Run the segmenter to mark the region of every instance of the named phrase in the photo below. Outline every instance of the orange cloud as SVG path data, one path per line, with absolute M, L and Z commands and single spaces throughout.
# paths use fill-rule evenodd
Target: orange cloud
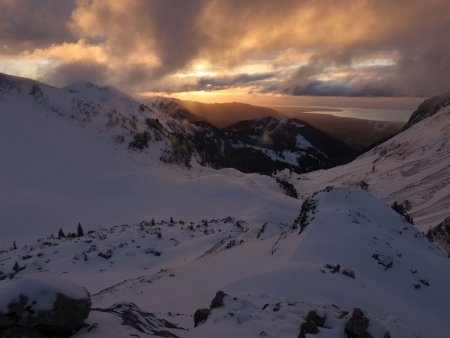
M 205 86 L 205 78 L 212 78 L 212 88 L 223 90 L 223 85 L 234 89 L 248 86 L 247 91 L 275 92 L 301 95 L 428 95 L 447 90 L 447 77 L 450 67 L 450 47 L 446 42 L 450 24 L 450 5 L 447 0 L 414 1 L 360 0 L 279 0 L 185 0 L 180 2 L 136 0 L 119 1 L 111 0 L 81 0 L 62 2 L 54 0 L 39 0 L 40 10 L 47 23 L 27 15 L 35 0 L 2 1 L 0 15 L 0 53 L 14 55 L 38 62 L 54 60 L 40 68 L 43 78 L 61 85 L 78 77 L 77 68 L 91 80 L 104 81 L 137 91 L 157 90 L 182 91 L 189 87 L 200 90 Z M 206 66 L 201 71 L 195 67 L 200 63 Z M 245 78 L 245 84 L 234 79 Z

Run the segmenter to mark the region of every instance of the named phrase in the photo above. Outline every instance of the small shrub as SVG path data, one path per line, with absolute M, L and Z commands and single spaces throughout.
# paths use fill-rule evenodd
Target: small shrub
M 279 178 L 276 178 L 276 181 L 283 190 L 285 191 L 286 195 L 294 198 L 298 199 L 298 194 L 295 188 L 290 182 L 283 180 Z
M 368 191 L 369 187 L 369 185 L 365 180 L 361 180 L 358 184 L 358 185 L 361 190 Z
M 134 134 L 133 139 L 129 144 L 129 148 L 133 149 L 134 150 L 143 150 L 144 148 L 148 148 L 148 144 L 151 138 L 150 134 L 146 131 L 143 132 Z
M 408 223 L 413 224 L 414 224 L 413 217 L 407 212 L 409 212 L 411 208 L 411 204 L 410 201 L 406 200 L 402 203 L 400 203 L 396 201 L 395 200 L 391 207 L 392 209 L 403 216 Z

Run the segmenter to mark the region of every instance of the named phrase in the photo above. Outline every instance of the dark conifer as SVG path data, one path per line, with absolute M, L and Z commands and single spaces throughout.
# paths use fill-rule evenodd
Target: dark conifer
M 62 238 L 66 236 L 65 235 L 62 229 L 60 227 L 58 234 L 58 238 Z
M 84 236 L 84 231 L 81 225 L 81 223 L 78 223 L 77 232 L 77 236 L 80 237 Z

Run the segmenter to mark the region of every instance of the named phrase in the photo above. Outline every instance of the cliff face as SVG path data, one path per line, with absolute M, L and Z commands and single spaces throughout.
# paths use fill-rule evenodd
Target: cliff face
M 407 123 L 403 126 L 402 131 L 407 129 L 418 122 L 436 113 L 443 108 L 450 105 L 450 91 L 448 93 L 433 97 L 426 100 L 420 105 L 416 111 L 414 111 Z

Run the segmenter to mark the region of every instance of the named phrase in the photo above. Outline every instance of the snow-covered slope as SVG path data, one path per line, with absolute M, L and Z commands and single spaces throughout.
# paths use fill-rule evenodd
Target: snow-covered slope
M 446 93 L 441 95 L 430 98 L 426 100 L 418 107 L 416 111 L 413 112 L 408 122 L 404 125 L 402 129 L 405 130 L 415 124 L 430 116 L 434 115 L 442 109 L 450 105 L 450 93 Z
M 118 337 L 159 333 L 174 337 L 307 337 L 315 331 L 318 337 L 353 337 L 351 331 L 360 326 L 374 337 L 423 337 L 446 338 L 449 331 L 450 296 L 447 291 L 450 280 L 449 259 L 414 226 L 370 193 L 350 188 L 328 188 L 316 195 L 311 193 L 329 184 L 356 185 L 366 180 L 370 191 L 389 202 L 411 200 L 415 219 L 421 227 L 448 214 L 449 142 L 449 107 L 422 121 L 348 165 L 303 176 L 281 172 L 293 182 L 305 202 L 286 197 L 273 178 L 256 174 L 244 174 L 233 169 L 216 170 L 199 166 L 203 153 L 217 159 L 209 147 L 193 147 L 201 130 L 202 139 L 218 140 L 213 127 L 174 118 L 153 106 L 143 105 L 117 90 L 79 82 L 65 89 L 56 89 L 33 81 L 0 75 L 0 151 L 2 158 L 0 169 L 0 284 L 4 284 L 26 275 L 46 272 L 62 276 L 87 288 L 92 296 L 93 308 L 87 325 L 75 337 Z M 164 164 L 159 158 L 178 163 L 188 158 L 193 168 Z M 85 234 L 78 236 L 67 234 L 76 230 L 79 221 Z M 297 137 L 297 144 L 310 147 L 308 141 Z M 67 236 L 58 236 L 58 228 L 62 228 Z
M 370 322 L 367 330 L 375 337 L 384 337 L 388 330 L 392 337 L 426 337 L 445 338 L 450 330 L 448 319 L 450 296 L 447 291 L 450 280 L 449 260 L 429 241 L 400 215 L 368 193 L 354 189 L 336 188 L 317 193 L 303 205 L 298 219 L 290 224 L 270 223 L 257 227 L 234 218 L 212 219 L 192 223 L 177 219 L 116 226 L 97 229 L 81 237 L 67 238 L 52 237 L 6 249 L 0 253 L 0 265 L 4 278 L 13 275 L 18 277 L 39 271 L 54 272 L 87 287 L 93 296 L 93 308 L 88 324 L 98 323 L 98 327 L 88 332 L 87 328 L 79 332 L 75 337 L 122 337 L 124 330 L 117 318 L 118 312 L 108 314 L 107 309 L 116 303 L 133 302 L 134 311 L 150 312 L 159 319 L 165 319 L 185 329 L 170 331 L 179 337 L 220 337 L 241 336 L 298 337 L 309 311 L 314 311 L 326 321 L 318 325 L 319 337 L 346 337 L 344 332 L 356 308 L 361 308 Z M 228 296 L 214 302 L 206 321 L 194 327 L 194 314 L 197 309 L 208 308 L 217 290 L 223 290 Z M 129 328 L 125 332 L 140 334 L 135 329 Z
M 305 198 L 315 191 L 322 189 L 328 185 L 359 186 L 361 181 L 368 183 L 368 189 L 376 195 L 391 204 L 395 201 L 402 202 L 408 200 L 413 204 L 411 213 L 418 227 L 425 231 L 441 222 L 450 215 L 450 107 L 447 106 L 435 114 L 415 124 L 391 139 L 364 154 L 349 164 L 327 170 L 322 170 L 299 176 L 283 173 L 279 175 L 291 181 L 297 189 L 301 198 Z
M 24 79 L 0 76 L 0 151 L 2 164 L 0 168 L 0 220 L 2 232 L 1 243 L 54 232 L 60 227 L 67 231 L 79 222 L 88 226 L 134 222 L 153 217 L 158 218 L 181 217 L 192 220 L 233 215 L 251 220 L 290 220 L 294 217 L 298 201 L 288 198 L 271 178 L 259 175 L 245 175 L 232 169 L 216 170 L 198 167 L 188 171 L 178 166 L 170 166 L 159 161 L 161 154 L 170 154 L 170 144 L 162 136 L 180 127 L 182 123 L 144 106 L 143 111 L 127 111 L 127 115 L 119 108 L 87 100 L 75 93 L 50 87 Z M 154 141 L 145 152 L 130 152 L 126 145 L 110 140 L 119 135 L 131 139 L 134 128 L 138 128 L 146 118 L 158 119 L 162 132 L 161 141 Z
M 112 87 L 100 86 L 87 82 L 78 82 L 59 90 L 35 81 L 0 74 L 0 97 L 10 103 L 10 110 L 18 112 L 24 109 L 39 109 L 92 126 L 106 138 L 113 140 L 117 146 L 139 154 L 144 160 L 149 159 L 179 164 L 189 167 L 199 165 L 211 167 L 216 169 L 232 167 L 244 172 L 256 172 L 269 175 L 274 171 L 288 168 L 297 172 L 304 172 L 345 162 L 353 157 L 353 150 L 347 146 L 312 127 L 298 129 L 291 138 L 295 142 L 299 137 L 309 142 L 298 143 L 292 148 L 280 150 L 268 144 L 255 146 L 255 141 L 247 142 L 243 135 L 220 130 L 204 122 L 190 122 L 191 114 L 174 101 L 158 98 L 147 100 L 147 105 Z M 320 149 L 320 153 L 311 151 L 310 142 Z M 25 108 L 23 100 L 29 104 Z M 336 152 L 333 148 L 338 148 L 341 152 Z M 324 147 L 324 139 L 328 142 Z M 251 165 L 256 162 L 261 165 Z

